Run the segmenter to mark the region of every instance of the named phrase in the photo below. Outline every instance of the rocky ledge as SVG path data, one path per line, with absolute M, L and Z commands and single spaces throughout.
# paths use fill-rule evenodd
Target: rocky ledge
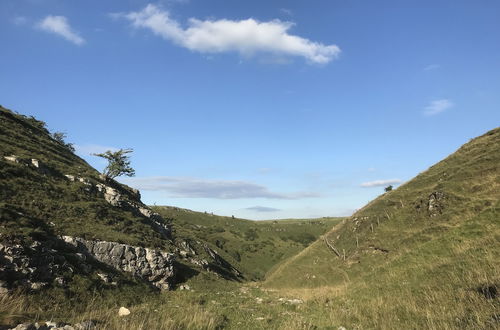
M 67 236 L 62 236 L 63 240 L 67 243 L 75 247 L 78 251 L 103 263 L 117 270 L 130 273 L 147 281 L 156 287 L 163 290 L 167 290 L 171 288 L 174 274 L 174 254 L 156 250 L 113 242 L 99 241 L 90 241 L 78 238 Z

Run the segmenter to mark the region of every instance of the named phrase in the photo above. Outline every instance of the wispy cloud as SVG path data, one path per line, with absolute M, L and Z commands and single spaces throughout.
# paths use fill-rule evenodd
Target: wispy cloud
M 282 13 L 289 16 L 293 16 L 293 11 L 287 8 L 281 8 L 280 11 Z
M 373 181 L 365 182 L 360 185 L 362 187 L 376 187 L 389 185 L 393 184 L 397 184 L 402 182 L 402 180 L 398 179 L 388 179 L 386 180 L 377 180 Z
M 83 45 L 86 41 L 75 31 L 71 27 L 66 17 L 62 16 L 55 16 L 49 15 L 39 22 L 36 27 L 44 31 L 58 35 L 71 42 L 77 45 Z
M 252 206 L 254 207 L 249 207 L 244 209 L 257 212 L 277 212 L 282 210 L 270 207 L 258 206 Z
M 184 198 L 203 198 L 226 199 L 258 198 L 279 199 L 295 199 L 313 197 L 318 197 L 318 194 L 307 192 L 283 193 L 274 192 L 265 186 L 254 183 L 242 181 L 224 180 L 211 180 L 195 178 L 176 177 L 172 177 L 158 176 L 160 177 L 124 178 L 121 181 L 133 187 L 141 190 L 158 191 L 166 191 L 171 197 Z
M 15 25 L 23 25 L 27 23 L 28 21 L 28 19 L 24 16 L 17 16 L 13 18 L 12 21 Z
M 424 71 L 429 71 L 436 70 L 442 67 L 438 64 L 429 64 L 431 65 L 427 65 L 424 69 Z
M 201 20 L 193 18 L 188 20 L 187 28 L 183 28 L 179 22 L 171 18 L 169 12 L 149 3 L 143 10 L 124 14 L 112 14 L 112 18 L 122 17 L 131 22 L 133 27 L 149 29 L 155 34 L 178 45 L 197 52 L 210 53 L 236 52 L 247 57 L 261 53 L 274 55 L 278 57 L 289 56 L 296 56 L 304 58 L 311 63 L 320 64 L 325 64 L 338 57 L 341 51 L 337 45 L 327 45 L 289 34 L 289 30 L 294 24 L 290 22 L 285 22 L 278 20 L 263 22 L 251 18 L 244 20 L 230 20 L 226 19 L 214 20 Z
M 75 144 L 74 147 L 77 154 L 85 156 L 91 155 L 95 153 L 104 153 L 104 152 L 109 150 L 113 151 L 117 151 L 120 149 L 118 148 L 112 147 L 93 144 L 87 144 L 81 145 Z
M 423 114 L 427 116 L 433 116 L 453 107 L 454 103 L 447 99 L 437 99 L 439 100 L 434 100 L 429 103 L 424 109 L 424 110 Z

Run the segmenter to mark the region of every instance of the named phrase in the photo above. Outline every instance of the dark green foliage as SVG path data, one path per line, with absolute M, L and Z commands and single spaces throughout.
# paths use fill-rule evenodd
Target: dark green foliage
M 67 143 L 65 142 L 65 138 L 67 137 L 66 133 L 60 132 L 56 132 L 52 134 L 52 136 L 53 138 L 62 145 L 66 147 L 69 151 L 74 152 L 75 152 L 75 149 L 72 143 Z
M 384 188 L 385 193 L 386 192 L 392 191 L 393 189 L 393 187 L 394 186 L 390 185 Z
M 104 170 L 103 174 L 112 179 L 119 176 L 123 175 L 131 177 L 135 175 L 135 171 L 130 165 L 130 160 L 128 154 L 134 151 L 131 149 L 122 149 L 115 151 L 109 150 L 103 153 L 95 154 L 93 155 L 104 158 L 108 160 L 108 164 Z

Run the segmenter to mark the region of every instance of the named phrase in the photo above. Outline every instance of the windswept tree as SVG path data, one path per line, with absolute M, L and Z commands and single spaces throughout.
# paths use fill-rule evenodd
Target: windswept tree
M 66 133 L 62 132 L 56 132 L 52 134 L 53 139 L 55 140 L 62 145 L 72 152 L 74 153 L 75 151 L 75 149 L 72 143 L 65 143 Z
M 128 154 L 133 152 L 133 149 L 121 149 L 117 151 L 113 151 L 109 150 L 103 153 L 93 154 L 93 155 L 104 158 L 108 160 L 108 164 L 103 171 L 103 174 L 108 178 L 112 179 L 118 176 L 125 175 L 131 177 L 135 175 L 135 171 L 130 165 L 130 157 Z
M 394 186 L 390 185 L 384 188 L 385 193 L 386 192 L 392 191 L 393 189 L 393 187 Z

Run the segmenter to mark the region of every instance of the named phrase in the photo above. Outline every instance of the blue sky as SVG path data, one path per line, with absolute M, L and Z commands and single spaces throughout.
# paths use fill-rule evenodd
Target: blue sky
M 119 180 L 142 190 L 143 201 L 253 219 L 348 215 L 381 193 L 385 185 L 403 183 L 456 150 L 460 145 L 500 124 L 500 3 L 496 1 L 410 1 L 336 1 L 263 1 L 177 0 L 152 2 L 139 0 L 95 1 L 33 0 L 1 0 L 0 5 L 0 105 L 45 120 L 52 131 L 65 131 L 79 154 L 99 170 L 105 165 L 89 153 L 118 148 L 133 148 L 132 163 L 138 176 Z

